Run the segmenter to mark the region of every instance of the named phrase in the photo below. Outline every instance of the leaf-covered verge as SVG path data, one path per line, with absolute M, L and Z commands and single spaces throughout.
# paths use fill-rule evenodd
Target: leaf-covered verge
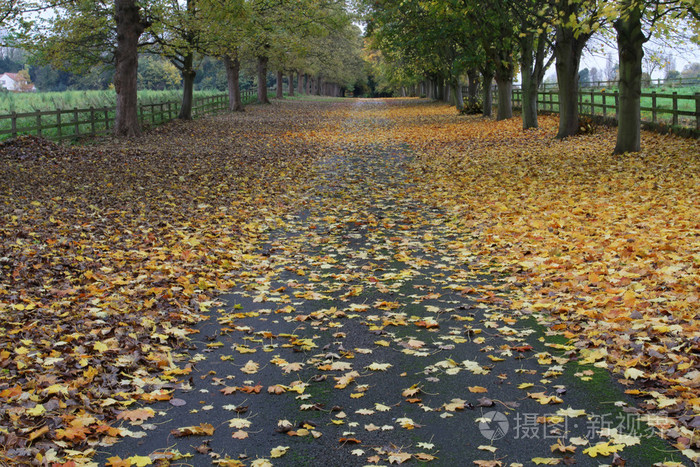
M 541 117 L 541 129 L 523 132 L 518 118 L 497 122 L 473 116 L 457 116 L 448 106 L 419 104 L 412 106 L 392 105 L 385 115 L 399 122 L 387 140 L 409 144 L 420 154 L 415 168 L 426 182 L 424 196 L 452 212 L 455 229 L 474 234 L 463 238 L 464 255 L 478 255 L 492 272 L 505 275 L 511 286 L 511 309 L 529 311 L 548 318 L 549 326 L 572 340 L 579 352 L 578 360 L 611 370 L 639 401 L 639 407 L 666 420 L 657 429 L 693 458 L 700 447 L 700 166 L 700 141 L 643 132 L 643 152 L 614 156 L 615 130 L 602 127 L 590 134 L 560 141 L 553 139 L 557 129 L 557 117 Z
M 30 137 L 3 143 L 0 153 L 0 462 L 41 460 L 37 453 L 73 448 L 75 442 L 94 446 L 97 440 L 124 435 L 112 425 L 118 414 L 134 403 L 170 399 L 168 381 L 181 383 L 192 369 L 172 362 L 171 349 L 188 345 L 186 339 L 216 293 L 231 288 L 258 263 L 257 240 L 267 229 L 276 227 L 278 217 L 293 208 L 310 175 L 307 167 L 318 154 L 313 142 L 302 137 L 316 126 L 318 111 L 312 104 L 252 109 L 243 117 L 228 116 L 194 122 L 169 124 L 138 140 L 106 142 L 88 147 L 64 147 Z

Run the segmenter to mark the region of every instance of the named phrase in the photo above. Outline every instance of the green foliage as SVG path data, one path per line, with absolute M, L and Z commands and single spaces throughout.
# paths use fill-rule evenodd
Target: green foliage
M 138 77 L 139 89 L 163 90 L 176 89 L 180 84 L 182 79 L 178 70 L 172 63 L 160 57 L 150 55 L 146 55 L 139 58 L 139 72 Z

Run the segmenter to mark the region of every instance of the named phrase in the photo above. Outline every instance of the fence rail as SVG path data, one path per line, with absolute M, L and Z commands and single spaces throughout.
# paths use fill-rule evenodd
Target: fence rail
M 653 91 L 641 93 L 641 105 L 642 121 L 657 124 L 661 123 L 692 128 L 700 131 L 700 91 L 692 95 Z M 597 116 L 617 118 L 619 102 L 619 91 L 598 90 L 579 90 L 579 114 L 583 116 Z M 538 110 L 559 113 L 558 93 L 553 91 L 540 91 L 537 98 Z M 513 91 L 513 107 L 522 107 L 522 90 L 517 89 Z
M 0 140 L 30 134 L 54 140 L 75 140 L 86 137 L 91 137 L 108 134 L 112 131 L 115 114 L 115 106 L 106 107 L 45 110 L 0 115 Z M 139 122 L 142 127 L 153 127 L 167 122 L 177 118 L 181 107 L 181 101 L 168 101 L 164 102 L 143 104 L 138 105 L 138 114 Z M 195 98 L 193 102 L 192 111 L 193 118 L 197 118 L 210 114 L 225 111 L 228 107 L 228 95 L 223 94 L 212 96 Z M 256 91 L 241 91 L 241 99 L 245 104 L 255 100 L 257 95 Z
M 697 77 L 689 78 L 678 77 L 680 78 L 656 79 L 642 79 L 642 88 L 667 88 L 690 87 L 697 88 L 700 84 L 700 78 Z M 579 81 L 579 89 L 616 89 L 619 85 L 619 81 L 615 80 L 596 80 L 594 81 L 589 80 L 585 81 Z M 556 82 L 544 82 L 539 86 L 540 91 L 554 91 L 558 90 L 558 83 Z M 521 85 L 514 85 L 514 88 L 519 89 Z

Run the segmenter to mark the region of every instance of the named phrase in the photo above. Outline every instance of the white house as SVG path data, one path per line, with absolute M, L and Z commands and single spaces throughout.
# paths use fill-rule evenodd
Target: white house
M 10 91 L 14 91 L 23 92 L 20 88 L 20 84 L 21 78 L 17 73 L 3 73 L 0 77 L 0 86 L 5 89 Z M 33 92 L 37 90 L 34 85 L 30 83 L 30 88 L 24 92 Z

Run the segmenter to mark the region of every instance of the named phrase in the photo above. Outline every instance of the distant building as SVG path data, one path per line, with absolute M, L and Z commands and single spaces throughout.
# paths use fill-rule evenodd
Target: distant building
M 36 92 L 36 87 L 21 76 L 20 73 L 3 73 L 0 77 L 0 86 L 5 89 L 10 91 L 21 92 Z

